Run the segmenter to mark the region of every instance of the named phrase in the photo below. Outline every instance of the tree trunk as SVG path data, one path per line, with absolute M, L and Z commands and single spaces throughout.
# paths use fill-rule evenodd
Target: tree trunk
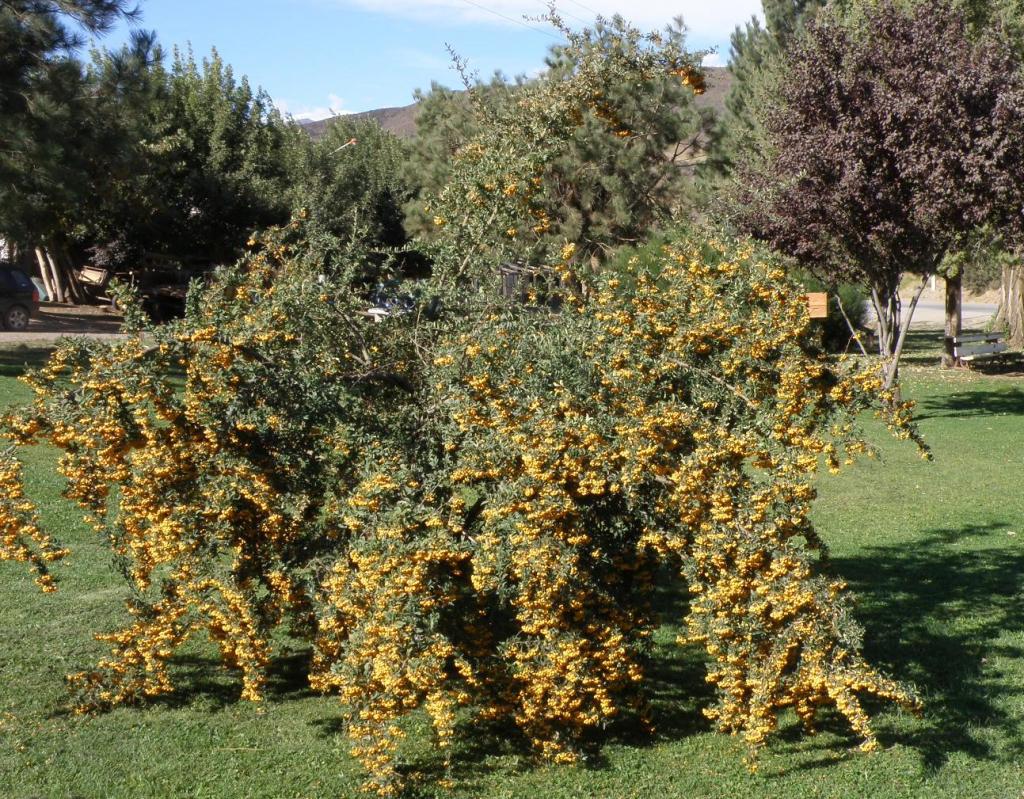
M 1013 348 L 1024 348 L 1024 265 L 1003 266 L 1001 283 L 999 304 L 996 316 L 996 324 L 1005 329 L 1007 342 Z
M 884 381 L 883 388 L 892 392 L 893 401 L 899 403 L 901 395 L 899 384 L 899 363 L 905 343 L 908 330 L 915 310 L 928 279 L 926 274 L 916 288 L 910 302 L 906 319 L 902 319 L 902 311 L 898 288 L 892 288 L 885 299 L 886 325 L 879 324 L 880 333 L 887 326 L 887 339 L 882 353 Z M 877 309 L 881 304 L 877 299 L 879 292 L 873 289 L 873 298 Z
M 51 277 L 48 264 L 41 249 L 37 247 L 35 253 L 39 268 L 41 278 L 47 293 L 48 301 L 53 302 L 57 302 L 56 290 Z
M 68 294 L 63 276 L 59 267 L 48 248 L 44 248 L 43 253 L 50 268 L 50 272 L 53 280 L 58 302 L 63 303 L 71 302 Z
M 871 292 L 871 299 L 875 314 L 876 324 L 877 341 L 880 358 L 884 360 L 890 355 L 891 351 L 889 344 L 891 331 L 890 304 L 887 299 L 883 302 L 883 297 L 887 297 L 886 290 L 872 287 Z
M 73 301 L 82 304 L 85 300 L 85 293 L 79 281 L 71 258 L 66 248 L 62 245 L 58 245 L 53 248 L 59 268 L 63 269 L 63 275 L 70 294 Z
M 58 270 L 56 270 L 54 262 L 45 248 L 40 248 L 39 252 L 42 259 L 41 264 L 46 271 L 53 289 L 51 296 L 51 300 L 59 303 L 63 303 L 67 301 L 62 280 Z
M 860 332 L 853 324 L 843 304 L 837 284 L 829 287 L 829 296 L 834 299 L 851 335 L 850 341 L 855 342 L 864 356 L 868 358 L 868 354 L 860 336 Z M 849 341 L 846 348 L 849 349 Z
M 962 331 L 962 273 L 958 272 L 955 276 L 946 276 L 945 281 L 945 351 L 942 358 L 942 367 L 949 368 L 959 365 L 954 352 L 954 338 L 960 335 Z

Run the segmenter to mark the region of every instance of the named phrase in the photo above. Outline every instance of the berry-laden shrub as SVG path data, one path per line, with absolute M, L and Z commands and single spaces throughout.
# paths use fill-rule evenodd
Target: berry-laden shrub
M 108 637 L 113 653 L 94 669 L 71 676 L 82 708 L 99 708 L 171 691 L 166 665 L 174 650 L 196 631 L 205 630 L 220 645 L 225 663 L 240 670 L 245 698 L 260 698 L 269 654 L 268 631 L 287 618 L 301 631 L 312 625 L 315 577 L 334 557 L 348 534 L 337 508 L 344 507 L 359 460 L 379 437 L 402 437 L 404 406 L 391 397 L 408 391 L 399 354 L 384 356 L 376 341 L 384 331 L 360 316 L 366 305 L 347 287 L 358 281 L 361 259 L 354 258 L 334 275 L 323 275 L 290 252 L 295 227 L 273 233 L 237 267 L 219 272 L 205 291 L 192 293 L 184 320 L 151 329 L 140 327 L 141 313 L 129 304 L 130 338 L 112 343 L 65 339 L 45 367 L 24 378 L 36 394 L 31 406 L 7 414 L 3 426 L 16 443 L 45 438 L 64 452 L 58 467 L 67 480 L 65 496 L 81 504 L 132 586 L 131 626 Z M 30 504 L 20 498 L 15 464 L 7 460 L 0 475 L 8 489 L 2 506 L 3 556 L 29 561 L 51 588 L 45 565 L 63 553 L 34 526 Z M 403 335 L 388 340 L 401 349 Z
M 9 448 L 0 455 L 0 559 L 26 563 L 36 575 L 36 583 L 44 592 L 51 593 L 57 590 L 56 584 L 47 565 L 66 556 L 68 551 L 58 545 L 40 528 L 34 504 L 24 496 L 21 465 L 14 456 L 14 448 Z M 25 437 L 36 431 L 29 426 L 22 428 Z
M 809 353 L 811 337 L 802 296 L 777 268 L 758 259 L 750 248 L 711 241 L 670 246 L 651 270 L 634 263 L 634 274 L 600 278 L 586 304 L 570 295 L 564 313 L 546 317 L 514 308 L 485 318 L 436 359 L 444 448 L 453 455 L 446 483 L 465 487 L 480 508 L 469 544 L 469 577 L 477 603 L 488 597 L 493 645 L 514 719 L 541 752 L 558 760 L 573 760 L 588 735 L 642 699 L 646 643 L 653 629 L 651 578 L 666 565 L 674 568 L 691 593 L 687 640 L 703 643 L 713 659 L 709 679 L 719 687 L 720 703 L 707 714 L 758 748 L 775 725 L 778 708 L 792 705 L 809 725 L 820 705 L 836 704 L 871 748 L 875 742 L 856 694 L 868 692 L 913 707 L 917 702 L 907 689 L 875 673 L 860 657 L 859 629 L 849 619 L 843 582 L 820 574 L 816 564 L 823 547 L 807 518 L 815 492 L 810 480 L 822 461 L 833 471 L 868 447 L 856 432 L 855 413 L 880 398 L 880 377 Z M 900 436 L 916 437 L 903 405 L 888 420 Z
M 686 640 L 703 644 L 720 700 L 707 715 L 758 749 L 775 726 L 780 708 L 792 707 L 809 725 L 820 708 L 834 705 L 870 747 L 875 740 L 859 698 L 871 694 L 916 709 L 915 695 L 865 663 L 843 583 L 819 566 L 823 547 L 808 519 L 819 464 L 835 469 L 866 449 L 855 416 L 879 399 L 880 375 L 813 352 L 802 295 L 775 266 L 744 245 L 702 239 L 670 243 L 652 265 L 637 262 L 553 303 L 490 302 L 480 312 L 422 306 L 373 323 L 358 288 L 359 252 L 334 274 L 324 275 L 302 255 L 300 226 L 269 234 L 252 254 L 190 297 L 185 319 L 116 342 L 64 342 L 47 366 L 27 377 L 36 400 L 4 418 L 5 434 L 20 444 L 43 438 L 61 449 L 67 496 L 86 509 L 134 588 L 123 630 L 101 635 L 112 650 L 97 666 L 71 676 L 80 711 L 96 710 L 173 691 L 173 653 L 189 636 L 205 633 L 219 646 L 224 665 L 239 672 L 244 699 L 260 700 L 279 627 L 312 644 L 311 684 L 340 697 L 354 751 L 380 795 L 396 794 L 405 782 L 395 760 L 406 715 L 421 710 L 431 718 L 439 747 L 448 751 L 463 725 L 504 720 L 545 759 L 572 762 L 619 716 L 642 713 L 649 639 L 659 621 L 652 610 L 655 575 L 671 571 L 690 593 Z M 0 474 L 8 490 L 0 511 L 1 557 L 28 561 L 50 588 L 45 565 L 65 553 L 38 529 L 11 459 Z M 905 407 L 887 404 L 888 422 L 900 436 L 914 435 Z

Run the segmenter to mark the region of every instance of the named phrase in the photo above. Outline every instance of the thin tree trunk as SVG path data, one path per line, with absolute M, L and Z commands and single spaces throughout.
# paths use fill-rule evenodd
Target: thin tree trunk
M 956 276 L 945 276 L 945 350 L 942 360 L 942 367 L 949 368 L 959 365 L 958 360 L 954 352 L 954 338 L 960 335 L 962 331 L 962 273 L 958 271 Z
M 888 306 L 883 306 L 880 295 L 877 288 L 871 288 L 871 298 L 873 307 L 875 312 L 879 354 L 883 358 L 887 357 L 889 353 L 889 348 L 890 320 L 888 314 Z
M 899 332 L 891 360 L 886 366 L 886 377 L 884 385 L 884 389 L 894 389 L 894 400 L 899 402 L 899 390 L 897 385 L 898 377 L 898 366 L 904 345 L 907 332 L 920 297 L 927 283 L 929 276 L 924 276 L 916 289 L 911 301 L 906 320 Z M 899 301 L 897 296 L 894 302 L 897 313 L 899 312 Z
M 79 303 L 83 303 L 85 299 L 85 294 L 80 284 L 72 261 L 66 249 L 63 245 L 58 245 L 53 248 L 59 268 L 63 270 L 62 272 L 65 279 L 65 283 L 74 302 Z
M 890 319 L 890 325 L 889 344 L 888 355 L 895 360 L 897 347 L 902 339 L 906 327 L 902 325 L 902 310 L 901 299 L 899 295 L 899 290 L 897 285 L 890 293 L 888 299 L 888 304 Z
M 39 268 L 42 281 L 46 290 L 48 301 L 53 302 L 58 301 L 55 289 L 49 271 L 49 267 L 41 249 L 36 246 L 35 253 Z
M 847 326 L 851 333 L 852 340 L 856 342 L 862 354 L 867 358 L 867 352 L 861 339 L 858 330 L 855 328 L 846 311 L 837 287 L 833 286 L 830 292 L 835 299 L 839 310 Z
M 1000 290 L 1000 299 L 996 317 L 996 324 L 1005 329 L 1007 341 L 1010 346 L 1016 348 L 1024 347 L 1024 265 L 1003 266 Z
M 51 274 L 53 278 L 59 302 L 64 303 L 70 302 L 70 297 L 67 291 L 64 279 L 60 269 L 48 248 L 44 248 L 43 252 L 50 267 Z

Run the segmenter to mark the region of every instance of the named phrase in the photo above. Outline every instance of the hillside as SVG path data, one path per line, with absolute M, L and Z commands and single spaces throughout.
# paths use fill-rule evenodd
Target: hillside
M 733 76 L 727 67 L 705 67 L 704 71 L 706 78 L 706 90 L 704 94 L 696 97 L 696 104 L 698 108 L 706 108 L 714 110 L 719 117 L 725 110 L 725 100 L 733 81 Z
M 383 129 L 403 139 L 410 139 L 416 136 L 416 118 L 418 114 L 418 102 L 406 106 L 377 109 L 343 116 L 348 120 L 370 120 L 378 122 Z M 332 117 L 323 120 L 299 122 L 301 126 L 315 139 L 320 137 L 334 120 L 342 117 Z
M 405 106 L 384 108 L 349 115 L 345 117 L 352 120 L 372 120 L 378 122 L 383 129 L 403 139 L 415 138 L 416 132 L 416 120 L 418 113 L 418 103 L 413 103 Z M 733 76 L 726 67 L 709 67 L 704 70 L 706 77 L 706 92 L 696 98 L 697 108 L 709 108 L 721 115 L 724 111 L 725 98 L 732 83 Z M 301 122 L 302 127 L 314 138 L 319 138 L 336 117 L 317 121 Z

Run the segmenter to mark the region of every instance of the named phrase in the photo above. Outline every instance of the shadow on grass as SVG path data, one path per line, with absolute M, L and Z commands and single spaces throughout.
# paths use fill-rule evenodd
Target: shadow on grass
M 421 756 L 400 769 L 411 778 L 410 799 L 426 799 L 437 795 L 434 788 L 439 780 L 449 778 L 468 790 L 482 790 L 484 778 L 498 771 L 507 776 L 524 774 L 540 765 L 522 734 L 515 726 L 507 722 L 478 722 L 469 727 L 463 726 L 457 733 L 450 760 L 435 748 L 430 755 Z
M 998 545 L 1008 533 L 1006 524 L 933 529 L 912 546 L 873 546 L 852 557 L 834 556 L 833 566 L 860 598 L 856 616 L 866 628 L 865 654 L 869 662 L 900 679 L 915 684 L 925 704 L 922 720 L 879 723 L 882 740 L 916 749 L 926 770 L 937 771 L 958 754 L 975 761 L 1018 762 L 1024 757 L 1024 729 L 1012 709 L 1024 700 L 1024 644 L 1024 552 Z M 648 666 L 649 711 L 657 732 L 652 736 L 640 724 L 626 718 L 597 740 L 585 765 L 597 770 L 608 767 L 600 745 L 648 746 L 663 741 L 681 740 L 711 729 L 701 710 L 713 703 L 713 691 L 704 680 L 704 656 L 694 648 L 676 645 L 663 634 Z M 423 786 L 447 775 L 469 788 L 496 771 L 512 775 L 534 769 L 536 762 L 518 730 L 506 723 L 469 724 L 465 719 L 449 762 L 437 749 L 419 748 L 407 768 Z M 175 658 L 175 680 L 180 689 L 159 704 L 215 710 L 238 701 L 240 687 L 235 676 L 222 670 L 214 657 Z M 783 749 L 798 748 L 807 756 L 779 771 L 823 769 L 851 757 L 847 745 L 856 743 L 844 721 L 826 711 L 821 726 L 831 734 L 816 740 L 803 737 L 797 724 L 785 724 L 777 739 Z M 279 654 L 272 665 L 267 694 L 272 703 L 311 695 L 307 682 L 309 650 Z M 686 598 L 677 587 L 665 587 L 659 592 L 658 609 L 669 623 L 685 614 Z M 314 723 L 325 737 L 343 733 L 342 713 L 328 712 Z M 426 735 L 427 721 L 417 716 L 409 721 Z
M 309 676 L 312 654 L 311 650 L 307 648 L 294 651 L 283 652 L 274 657 L 268 670 L 267 695 L 270 701 L 281 702 L 310 697 L 316 695 L 309 684 Z
M 186 654 L 178 654 L 171 659 L 171 677 L 176 688 L 173 692 L 150 700 L 139 707 L 156 706 L 177 709 L 187 707 L 194 710 L 216 712 L 241 701 L 242 686 L 238 673 L 225 668 L 218 657 Z M 314 695 L 308 681 L 310 654 L 308 648 L 297 651 L 288 651 L 275 656 L 269 666 L 264 694 L 268 703 L 281 703 Z
M 430 723 L 424 711 L 415 711 L 398 723 L 408 734 L 407 740 L 416 751 L 403 751 L 406 747 L 400 746 L 396 763 L 397 771 L 404 776 L 407 786 L 402 796 L 411 799 L 425 799 L 435 796 L 438 780 L 449 779 L 457 781 L 462 787 L 471 789 L 480 784 L 488 775 L 499 771 L 507 775 L 526 773 L 540 764 L 519 729 L 509 721 L 481 721 L 473 718 L 470 712 L 464 711 L 457 725 L 452 747 L 447 753 L 430 743 Z M 310 722 L 324 738 L 345 737 L 346 723 L 340 708 L 335 704 L 336 712 Z
M 913 328 L 908 330 L 900 362 L 900 366 L 914 366 L 935 367 L 940 364 L 944 343 L 944 335 L 942 329 Z
M 951 393 L 918 400 L 918 411 L 914 416 L 919 420 L 929 418 L 962 418 L 1005 415 L 1024 415 L 1024 390 L 1013 387 L 1003 391 L 984 390 L 972 385 L 969 391 Z
M 150 700 L 149 705 L 172 709 L 188 708 L 199 711 L 217 712 L 240 701 L 241 685 L 236 675 L 223 668 L 219 660 L 213 657 L 177 654 L 171 661 L 171 676 L 176 689 L 172 692 Z M 148 705 L 142 704 L 143 709 Z
M 24 373 L 27 368 L 38 368 L 44 366 L 53 350 L 53 346 L 36 346 L 21 345 L 17 346 L 0 346 L 0 376 L 7 377 L 18 377 Z
M 715 690 L 706 680 L 706 656 L 701 646 L 681 646 L 676 641 L 675 630 L 689 612 L 689 596 L 685 584 L 668 568 L 655 578 L 655 590 L 652 604 L 655 617 L 673 633 L 655 646 L 645 667 L 645 699 L 653 733 L 635 717 L 623 718 L 603 739 L 603 743 L 614 742 L 632 746 L 649 746 L 662 741 L 678 740 L 710 730 L 712 726 L 703 713 L 703 709 L 713 703 Z
M 1024 660 L 1023 647 L 1005 642 L 1009 636 L 1024 632 L 1024 554 L 1000 548 L 965 550 L 955 546 L 960 541 L 1006 535 L 1006 525 L 933 530 L 914 547 L 873 547 L 859 557 L 835 559 L 835 567 L 861 599 L 857 615 L 867 629 L 865 653 L 871 663 L 917 686 L 925 703 L 924 718 L 907 731 L 895 733 L 897 741 L 919 750 L 927 769 L 936 770 L 958 752 L 977 760 L 1016 759 L 1024 757 L 1024 743 L 1020 721 L 1005 710 L 1024 698 L 1024 686 L 1019 673 L 1009 674 L 999 664 L 1001 659 Z M 997 753 L 990 742 L 994 734 L 1009 744 Z
M 973 360 L 968 367 L 973 372 L 986 375 L 1015 377 L 1024 375 L 1024 353 L 1016 352 L 1004 352 L 995 356 Z

